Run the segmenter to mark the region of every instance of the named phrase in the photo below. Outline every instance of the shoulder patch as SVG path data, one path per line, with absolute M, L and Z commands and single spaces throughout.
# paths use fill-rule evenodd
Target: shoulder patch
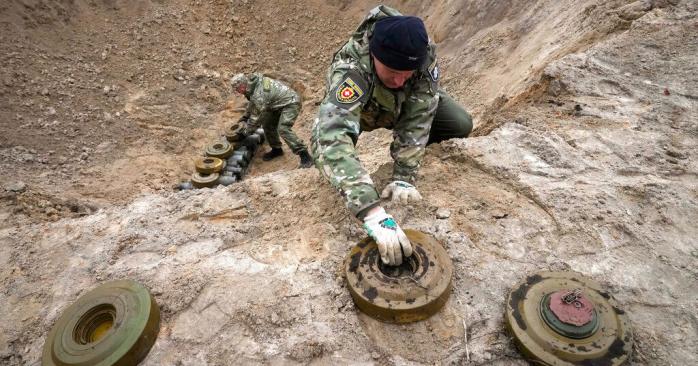
M 429 66 L 428 70 L 432 80 L 435 82 L 438 81 L 440 75 L 438 65 L 436 60 L 434 60 L 434 62 Z
M 271 87 L 271 81 L 269 78 L 265 77 L 262 82 L 264 90 L 265 91 L 269 91 Z
M 350 104 L 355 102 L 363 96 L 365 92 L 352 78 L 351 76 L 347 76 L 337 89 L 335 95 L 337 102 L 344 104 Z
M 349 72 L 344 76 L 342 80 L 333 91 L 329 98 L 336 105 L 347 108 L 364 99 L 368 92 L 368 85 L 359 75 L 354 72 Z

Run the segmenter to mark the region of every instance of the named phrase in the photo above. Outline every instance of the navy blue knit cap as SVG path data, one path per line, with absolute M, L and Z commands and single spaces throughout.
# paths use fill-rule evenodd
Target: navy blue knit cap
M 424 63 L 427 56 L 428 40 L 428 36 L 423 22 L 420 18 L 412 16 L 392 16 L 378 20 L 375 25 L 372 37 L 370 41 L 369 48 L 372 54 L 382 63 L 392 69 L 404 71 L 417 69 Z

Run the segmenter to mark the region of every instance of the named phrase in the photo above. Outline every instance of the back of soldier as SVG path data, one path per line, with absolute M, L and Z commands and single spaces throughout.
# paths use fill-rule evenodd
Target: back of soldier
M 300 96 L 290 87 L 281 81 L 260 74 L 261 81 L 259 87 L 255 89 L 253 95 L 249 100 L 257 105 L 255 106 L 261 110 L 267 109 L 270 110 L 276 110 L 292 104 L 300 104 Z

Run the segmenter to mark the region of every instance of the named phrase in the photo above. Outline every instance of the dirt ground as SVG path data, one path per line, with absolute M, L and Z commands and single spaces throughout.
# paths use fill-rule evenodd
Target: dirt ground
M 342 276 L 342 263 L 350 248 L 366 235 L 316 169 L 297 170 L 297 157 L 289 153 L 275 162 L 255 161 L 248 179 L 228 187 L 175 193 L 172 186 L 192 173 L 193 159 L 239 115 L 243 100 L 233 95 L 225 82 L 233 72 L 261 71 L 288 81 L 304 96 L 303 111 L 294 129 L 306 142 L 324 89 L 324 75 L 330 58 L 375 2 L 364 1 L 149 0 L 7 0 L 0 4 L 0 304 L 0 365 L 39 365 L 45 336 L 64 308 L 103 281 L 128 278 L 144 283 L 154 294 L 162 313 L 160 334 L 144 365 L 306 364 L 447 365 L 526 365 L 503 327 L 504 300 L 514 284 L 537 270 L 574 270 L 601 282 L 628 314 L 636 341 L 630 365 L 693 365 L 698 361 L 698 124 L 698 3 L 688 0 L 545 0 L 424 2 L 409 0 L 386 2 L 406 13 L 423 17 L 438 48 L 443 87 L 474 114 L 477 127 L 472 136 L 428 147 L 417 185 L 425 200 L 410 207 L 384 204 L 403 226 L 431 233 L 444 245 L 455 264 L 454 291 L 444 309 L 428 320 L 410 325 L 387 325 L 363 315 L 353 305 Z M 380 189 L 390 180 L 389 130 L 363 134 L 358 144 L 360 156 Z

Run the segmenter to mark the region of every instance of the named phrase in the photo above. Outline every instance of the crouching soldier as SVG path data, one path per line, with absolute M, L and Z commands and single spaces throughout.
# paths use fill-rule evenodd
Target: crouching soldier
M 271 149 L 263 155 L 262 160 L 268 161 L 284 154 L 281 145 L 280 136 L 293 152 L 299 156 L 301 169 L 311 167 L 313 162 L 305 144 L 292 130 L 293 125 L 301 110 L 301 100 L 299 95 L 291 88 L 280 81 L 265 76 L 259 73 L 254 73 L 246 75 L 241 73 L 232 77 L 231 83 L 234 90 L 244 95 L 249 102 L 245 112 L 240 121 L 242 125 L 241 137 L 251 134 L 261 125 Z
M 434 45 L 430 42 L 422 20 L 416 17 L 406 16 L 387 6 L 379 6 L 371 11 L 348 41 L 335 55 L 327 75 L 328 91 L 319 108 L 312 135 L 312 149 L 316 165 L 329 181 L 346 198 L 347 206 L 356 217 L 363 221 L 365 230 L 376 241 L 383 262 L 389 265 L 400 265 L 404 257 L 412 254 L 411 243 L 392 216 L 381 207 L 381 196 L 405 204 L 420 200 L 421 196 L 414 183 L 427 145 L 448 139 L 467 137 L 472 129 L 471 116 L 438 86 L 439 72 Z M 393 140 L 389 150 L 394 161 L 392 180 L 379 195 L 370 176 L 359 161 L 355 146 L 361 132 L 379 128 L 393 129 Z

